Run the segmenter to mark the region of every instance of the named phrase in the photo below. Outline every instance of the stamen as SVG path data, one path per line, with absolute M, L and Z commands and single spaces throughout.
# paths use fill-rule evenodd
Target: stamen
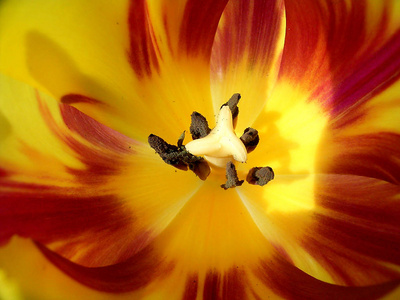
M 184 137 L 184 132 L 178 140 L 178 147 L 167 143 L 161 138 L 157 136 L 152 134 L 148 137 L 148 141 L 150 145 L 163 160 L 164 162 L 184 171 L 188 170 L 188 168 L 194 172 L 201 180 L 205 180 L 210 173 L 210 168 L 205 160 L 201 157 L 195 156 L 187 151 L 182 145 Z
M 177 145 L 180 149 L 183 145 L 183 142 L 185 138 L 185 131 L 183 131 L 183 132 L 178 139 Z
M 238 103 L 241 97 L 237 92 L 226 103 L 222 105 L 218 115 L 217 124 L 215 128 L 211 130 L 205 117 L 197 112 L 192 112 L 191 119 L 190 132 L 193 140 L 186 145 L 183 145 L 185 137 L 185 130 L 180 136 L 177 142 L 177 146 L 169 144 L 159 137 L 152 134 L 148 137 L 149 144 L 166 163 L 185 171 L 189 169 L 195 173 L 200 179 L 205 180 L 211 172 L 209 163 L 216 167 L 226 168 L 226 183 L 220 186 L 226 190 L 227 189 L 242 185 L 245 180 L 239 180 L 235 166 L 231 159 L 244 163 L 247 159 L 247 154 L 253 151 L 258 144 L 260 139 L 257 130 L 252 128 L 246 128 L 240 139 L 236 136 L 234 129 L 239 112 Z M 265 185 L 274 178 L 274 173 L 271 167 L 255 167 L 250 170 L 247 176 L 246 181 L 251 184 L 261 186 Z
M 244 134 L 240 137 L 241 142 L 242 141 L 246 148 L 247 152 L 248 153 L 252 152 L 255 149 L 259 142 L 259 138 L 258 131 L 255 129 L 249 127 L 244 130 Z
M 232 96 L 228 101 L 221 106 L 221 110 L 223 106 L 228 106 L 230 109 L 232 113 L 232 118 L 234 122 L 237 117 L 239 112 L 238 103 L 241 98 L 241 95 L 238 93 L 236 93 L 232 95 Z
M 240 182 L 237 175 L 237 172 L 235 166 L 232 162 L 228 162 L 226 166 L 226 176 L 227 180 L 225 184 L 224 184 L 220 186 L 226 190 L 229 188 L 233 188 L 237 186 L 241 186 L 243 184 L 244 180 L 240 180 Z
M 199 113 L 197 112 L 193 112 L 191 116 L 191 120 L 190 131 L 193 140 L 206 137 L 211 131 L 211 130 L 208 125 L 208 123 L 205 117 Z
M 245 147 L 241 140 L 236 135 L 233 128 L 231 109 L 227 106 L 223 106 L 220 111 L 216 127 L 205 137 L 189 142 L 186 146 L 187 151 L 188 151 L 194 155 L 202 155 L 217 158 L 222 158 L 225 160 L 226 158 L 233 157 L 236 161 L 243 162 L 247 161 L 247 152 Z
M 251 184 L 256 185 L 263 186 L 265 185 L 274 178 L 274 173 L 271 167 L 253 167 L 249 172 L 246 178 L 246 181 Z

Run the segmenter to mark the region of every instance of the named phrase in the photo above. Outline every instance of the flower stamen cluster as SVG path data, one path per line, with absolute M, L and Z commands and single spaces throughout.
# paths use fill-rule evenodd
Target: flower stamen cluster
M 166 163 L 182 170 L 192 170 L 200 179 L 205 180 L 211 172 L 211 168 L 226 168 L 226 174 L 227 182 L 220 186 L 225 189 L 241 186 L 244 180 L 239 180 L 235 166 L 233 161 L 245 163 L 247 159 L 247 154 L 253 151 L 259 143 L 259 139 L 258 130 L 251 128 L 246 128 L 242 136 L 238 138 L 235 133 L 234 129 L 239 112 L 238 105 L 240 98 L 240 94 L 236 93 L 226 103 L 221 106 L 217 121 L 217 125 L 211 130 L 205 117 L 197 112 L 192 112 L 191 119 L 190 132 L 193 140 L 187 144 L 183 146 L 184 132 L 180 137 L 176 146 L 168 144 L 158 136 L 151 134 L 148 139 L 149 144 Z M 251 169 L 246 178 L 247 182 L 251 184 L 263 186 L 275 177 L 272 168 L 268 167 L 256 167 Z

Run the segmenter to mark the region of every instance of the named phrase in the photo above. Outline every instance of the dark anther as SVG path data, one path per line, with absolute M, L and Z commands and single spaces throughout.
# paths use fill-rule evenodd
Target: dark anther
M 183 142 L 185 138 L 185 131 L 183 131 L 183 132 L 178 139 L 177 145 L 180 149 L 183 145 Z
M 190 131 L 193 140 L 194 140 L 205 137 L 206 136 L 211 132 L 211 130 L 208 125 L 208 123 L 205 117 L 199 113 L 197 112 L 193 112 L 191 116 L 191 120 Z
M 202 159 L 193 163 L 189 163 L 189 169 L 195 173 L 202 181 L 206 180 L 209 175 L 211 171 L 211 170 L 206 160 Z
M 255 185 L 259 185 L 261 186 L 265 185 L 274 178 L 274 173 L 271 167 L 253 167 L 249 172 L 246 178 L 246 181 L 251 184 Z
M 232 118 L 235 122 L 235 120 L 238 115 L 239 111 L 238 106 L 237 106 L 240 99 L 241 99 L 241 95 L 239 93 L 235 93 L 226 103 L 221 106 L 221 108 L 224 106 L 229 106 L 230 109 L 232 113 Z
M 210 169 L 207 162 L 201 157 L 195 156 L 188 152 L 182 144 L 184 137 L 184 132 L 178 140 L 178 146 L 172 145 L 166 142 L 161 138 L 157 136 L 152 134 L 148 136 L 148 141 L 150 145 L 163 160 L 164 162 L 182 170 L 188 170 L 188 168 L 194 172 L 200 179 L 205 180 L 208 176 L 210 172 Z
M 244 180 L 240 180 L 240 182 L 237 175 L 237 172 L 235 166 L 232 162 L 228 162 L 226 166 L 226 176 L 227 180 L 225 184 L 221 185 L 221 187 L 225 189 L 225 190 L 229 188 L 233 188 L 237 186 L 241 186 L 243 184 Z
M 240 137 L 241 142 L 242 141 L 246 148 L 247 152 L 248 153 L 252 152 L 255 149 L 259 142 L 259 138 L 258 131 L 255 129 L 249 127 L 244 130 L 244 134 Z
M 181 153 L 180 148 L 174 145 L 169 144 L 166 142 L 161 138 L 155 135 L 152 134 L 148 136 L 148 141 L 150 145 L 163 160 L 168 164 L 172 165 L 177 168 L 183 170 L 187 170 L 188 168 L 187 164 L 186 164 L 182 161 L 180 151 Z

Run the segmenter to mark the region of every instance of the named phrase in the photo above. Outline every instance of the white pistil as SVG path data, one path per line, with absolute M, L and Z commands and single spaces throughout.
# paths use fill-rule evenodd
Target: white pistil
M 185 145 L 186 149 L 192 154 L 198 156 L 204 156 L 211 163 L 218 166 L 225 167 L 227 162 L 233 157 L 233 159 L 239 162 L 246 162 L 247 158 L 247 153 L 246 148 L 241 140 L 236 135 L 233 128 L 232 115 L 230 108 L 227 106 L 223 106 L 220 110 L 218 117 L 216 126 L 206 137 L 194 140 Z

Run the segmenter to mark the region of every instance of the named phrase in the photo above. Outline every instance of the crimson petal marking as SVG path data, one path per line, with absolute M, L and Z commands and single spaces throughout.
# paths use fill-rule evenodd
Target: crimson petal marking
M 245 101 L 241 104 L 241 115 L 239 119 L 237 129 L 242 131 L 256 120 L 263 109 L 267 100 L 277 81 L 284 44 L 285 26 L 285 9 L 283 0 L 259 0 L 253 1 L 239 0 L 229 2 L 224 11 L 219 24 L 212 49 L 210 68 L 211 90 L 213 100 L 214 112 L 218 111 L 222 103 L 222 99 L 228 99 L 233 93 L 240 92 Z
M 97 146 L 101 146 L 119 153 L 130 153 L 133 151 L 132 147 L 136 142 L 122 134 L 98 122 L 82 113 L 75 108 L 64 104 L 61 108 L 61 112 L 65 123 L 70 130 L 77 133 L 91 143 Z
M 128 24 L 130 41 L 129 62 L 136 73 L 139 77 L 150 76 L 152 73 L 153 68 L 159 73 L 159 65 L 156 52 L 157 46 L 154 37 L 153 39 L 154 34 L 150 20 L 148 18 L 148 10 L 146 0 L 131 0 L 129 9 Z
M 85 192 L 81 189 L 74 189 L 32 184 L 25 184 L 6 181 L 1 181 L 2 188 L 10 188 L 9 192 L 5 191 L 0 194 L 0 205 L 2 208 L 0 212 L 0 225 L 1 229 L 0 241 L 4 243 L 14 234 L 35 239 L 45 243 L 50 243 L 64 238 L 66 239 L 79 232 L 84 232 L 90 229 L 98 234 L 103 231 L 104 234 L 107 230 L 121 230 L 127 227 L 127 224 L 131 222 L 129 215 L 125 215 L 114 195 L 99 195 L 93 196 L 81 195 Z
M 189 0 L 186 4 L 183 19 L 180 30 L 179 42 L 182 50 L 180 54 L 195 55 L 202 55 L 208 60 L 210 56 L 215 34 L 222 13 L 228 1 L 226 0 L 209 0 L 205 1 Z
M 198 291 L 198 275 L 196 274 L 192 274 L 194 275 L 189 275 L 186 281 L 185 285 L 185 289 L 184 294 L 182 300 L 196 300 Z
M 280 76 L 292 78 L 292 82 L 306 85 L 306 88 L 314 93 L 312 97 L 321 99 L 327 110 L 331 110 L 333 116 L 337 116 L 358 106 L 386 88 L 400 77 L 400 31 L 390 32 L 389 28 L 390 6 L 391 1 L 382 2 L 382 10 L 376 13 L 376 24 L 370 30 L 367 21 L 367 8 L 366 1 L 299 1 L 287 0 L 285 3 L 287 19 L 287 30 Z
M 86 96 L 78 94 L 69 94 L 62 96 L 60 100 L 61 102 L 61 103 L 70 105 L 73 104 L 79 103 L 96 104 L 102 104 L 102 102 L 93 98 Z
M 256 66 L 261 66 L 261 72 L 265 74 L 271 72 L 270 68 L 271 59 L 274 55 L 276 41 L 279 29 L 277 30 L 281 24 L 284 4 L 276 1 L 233 1 L 228 4 L 223 14 L 223 22 L 218 29 L 217 34 L 217 38 L 213 46 L 212 69 L 212 76 L 221 70 L 225 73 L 232 62 L 239 62 L 248 51 L 249 58 L 248 65 L 249 71 Z
M 311 300 L 330 299 L 367 300 L 380 298 L 394 289 L 400 284 L 400 280 L 391 281 L 381 284 L 362 287 L 349 287 L 330 284 L 316 279 L 297 268 L 278 255 L 271 259 L 260 261 L 259 266 L 255 273 L 262 282 L 276 293 L 285 299 L 307 299 Z
M 231 268 L 227 273 L 222 276 L 217 272 L 215 271 L 208 272 L 206 276 L 203 293 L 205 299 L 228 299 L 237 300 L 246 299 L 246 279 L 244 271 L 235 268 Z M 221 295 L 221 297 L 218 296 Z
M 108 190 L 105 184 L 114 178 L 126 164 L 126 160 L 133 152 L 136 142 L 104 126 L 73 108 L 65 105 L 60 106 L 65 125 L 58 123 L 53 117 L 46 105 L 37 95 L 40 110 L 49 127 L 76 155 L 86 165 L 86 169 L 65 168 L 76 177 L 60 182 L 56 174 L 42 174 L 28 175 L 30 180 L 35 180 L 39 183 L 15 182 L 12 175 L 25 177 L 24 173 L 2 171 L 0 201 L 0 225 L 1 229 L 0 242 L 4 243 L 15 234 L 34 239 L 45 244 L 55 243 L 51 246 L 64 256 L 77 260 L 86 265 L 96 266 L 124 260 L 143 248 L 148 242 L 150 233 L 145 231 L 134 233 L 135 218 L 130 210 L 126 208 L 113 190 Z M 33 159 L 37 156 L 42 157 L 42 153 L 25 145 L 23 149 L 27 155 Z
M 84 144 L 71 135 L 70 133 L 66 134 L 53 119 L 47 107 L 41 103 L 40 98 L 38 98 L 39 103 L 42 114 L 48 125 L 60 139 L 74 151 L 82 162 L 88 167 L 84 170 L 81 170 L 68 168 L 69 172 L 77 177 L 77 181 L 86 184 L 100 184 L 107 181 L 109 176 L 118 174 L 121 168 L 124 164 L 124 158 L 133 152 L 132 146 L 136 145 L 135 141 L 103 125 L 82 113 L 75 108 L 67 105 L 60 105 L 62 116 L 67 127 L 73 132 L 75 132 L 88 141 L 94 148 Z
M 247 299 L 246 291 L 247 281 L 246 275 L 244 271 L 237 268 L 231 268 L 222 274 L 216 270 L 207 272 L 204 283 L 203 290 L 203 299 L 216 299 L 239 300 Z M 182 300 L 195 300 L 199 291 L 198 276 L 197 274 L 188 275 L 185 285 L 185 290 Z
M 61 270 L 79 282 L 92 288 L 102 291 L 113 293 L 119 293 L 133 291 L 143 287 L 157 278 L 168 276 L 169 272 L 173 269 L 173 265 L 163 263 L 162 259 L 157 255 L 153 249 L 147 247 L 124 262 L 104 267 L 90 268 L 73 263 L 47 248 L 42 244 L 37 242 L 36 245 L 46 257 L 50 261 Z
M 341 113 L 354 108 L 354 105 L 361 105 L 384 90 L 400 78 L 400 29 L 388 42 L 383 45 L 381 49 L 374 54 L 362 61 L 355 71 L 351 72 L 344 70 L 338 72 L 335 84 L 336 88 L 331 100 L 332 110 L 332 115 L 338 115 Z
M 178 45 L 178 52 L 174 55 L 202 56 L 208 60 L 211 54 L 211 50 L 215 34 L 221 14 L 228 0 L 222 0 L 215 1 L 211 0 L 205 1 L 188 0 L 185 6 L 179 30 Z M 131 66 L 139 77 L 151 76 L 153 71 L 160 72 L 160 65 L 163 58 L 163 54 L 160 50 L 159 40 L 149 16 L 149 8 L 146 0 L 131 0 L 129 11 L 128 23 L 130 42 L 130 47 L 128 55 Z M 174 33 L 169 27 L 168 13 L 164 13 L 163 18 L 164 30 L 166 31 L 167 43 L 171 52 L 174 52 Z M 167 11 L 169 4 L 165 3 L 161 5 L 162 10 Z
M 322 141 L 323 148 L 321 150 L 324 154 L 317 165 L 324 166 L 319 168 L 318 172 L 322 173 L 339 174 L 349 174 L 375 178 L 399 185 L 400 183 L 400 154 L 399 150 L 400 140 L 400 135 L 388 132 L 379 132 L 375 133 L 346 137 L 337 137 L 330 141 Z
M 316 197 L 315 224 L 311 230 L 312 234 L 304 238 L 303 245 L 331 274 L 337 282 L 341 282 L 347 285 L 355 285 L 377 283 L 400 278 L 400 272 L 393 270 L 390 265 L 400 265 L 400 209 L 399 204 L 400 186 L 372 178 L 350 175 L 320 175 L 316 183 Z
M 66 188 L 44 185 L 18 183 L 10 181 L 5 178 L 1 178 L 0 204 L 2 208 L 0 212 L 0 244 L 6 243 L 15 234 L 34 239 L 45 244 L 55 243 L 55 249 L 64 256 L 72 258 L 88 266 L 96 266 L 125 260 L 146 245 L 151 233 L 145 232 L 132 237 L 132 232 L 136 221 L 133 213 L 127 210 L 116 195 L 96 193 L 84 186 L 77 188 Z
M 81 283 L 92 288 L 102 291 L 114 293 L 128 292 L 137 290 L 144 287 L 151 282 L 163 277 L 167 277 L 175 267 L 172 262 L 167 263 L 156 252 L 150 245 L 123 262 L 105 267 L 90 268 L 79 265 L 68 260 L 44 246 L 44 245 L 36 241 L 36 245 L 49 261 L 65 273 Z M 204 299 L 220 299 L 239 300 L 246 299 L 246 291 L 247 281 L 245 271 L 236 268 L 232 268 L 223 274 L 216 271 L 209 271 L 206 275 L 203 290 Z M 199 278 L 197 274 L 192 274 L 187 277 L 183 299 L 188 300 L 197 299 L 197 295 L 199 291 Z
M 312 66 L 315 74 L 315 63 L 321 69 L 324 65 L 326 56 L 321 57 L 316 55 L 320 50 L 320 40 L 323 39 L 323 15 L 324 9 L 320 6 L 322 1 L 315 1 L 311 0 L 299 1 L 285 0 L 286 20 L 286 30 L 285 43 L 281 63 L 280 76 L 292 78 L 294 82 L 305 84 L 310 80 L 314 80 L 308 87 L 314 86 L 322 79 L 310 76 L 308 71 Z

